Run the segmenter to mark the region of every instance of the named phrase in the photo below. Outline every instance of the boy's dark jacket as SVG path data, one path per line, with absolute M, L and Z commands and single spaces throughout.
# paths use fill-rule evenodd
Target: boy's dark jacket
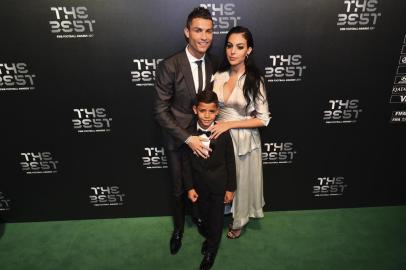
M 214 194 L 223 194 L 227 191 L 236 191 L 236 174 L 235 159 L 232 139 L 228 131 L 221 134 L 216 140 L 212 139 L 210 142 L 210 147 L 212 151 L 209 158 L 205 159 L 197 156 L 193 154 L 190 148 L 188 148 L 183 156 L 183 166 L 184 187 L 186 191 L 195 188 L 196 185 L 200 185 L 202 184 L 208 187 L 209 191 Z M 196 127 L 193 134 L 197 135 Z

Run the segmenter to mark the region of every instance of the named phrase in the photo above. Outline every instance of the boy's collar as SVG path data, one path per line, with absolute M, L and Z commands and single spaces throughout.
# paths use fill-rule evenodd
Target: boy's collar
M 206 129 L 202 128 L 199 124 L 199 122 L 197 122 L 197 129 L 200 129 L 204 131 L 208 131 L 206 130 L 215 124 L 215 121 L 213 121 L 211 125 Z

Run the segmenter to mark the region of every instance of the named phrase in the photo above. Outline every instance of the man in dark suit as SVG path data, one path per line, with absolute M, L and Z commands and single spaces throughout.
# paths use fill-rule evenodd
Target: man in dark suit
M 182 175 L 182 152 L 189 148 L 194 152 L 203 157 L 208 157 L 204 146 L 198 136 L 192 136 L 191 131 L 194 117 L 192 107 L 196 99 L 196 93 L 211 87 L 211 79 L 216 67 L 212 58 L 206 53 L 212 43 L 213 33 L 213 23 L 211 15 L 207 9 L 199 7 L 195 9 L 189 14 L 184 31 L 188 44 L 185 49 L 161 62 L 156 73 L 156 95 L 154 109 L 154 115 L 163 130 L 167 156 L 173 184 L 173 196 L 174 200 L 173 211 L 174 230 L 170 242 L 170 254 L 176 254 L 180 248 L 184 229 L 185 217 L 185 202 Z M 200 227 L 201 223 L 196 216 L 193 221 Z
M 206 239 L 203 243 L 202 248 L 203 259 L 200 266 L 200 270 L 205 270 L 210 269 L 214 262 L 219 246 L 221 238 L 224 220 L 224 211 L 225 203 L 229 203 L 232 201 L 236 187 L 236 171 L 233 144 L 229 131 L 223 133 L 216 139 L 210 139 L 209 143 L 212 151 L 207 159 L 202 158 L 190 151 L 186 151 L 183 160 L 183 170 L 185 189 L 188 193 L 189 199 L 193 202 L 197 202 L 206 232 Z M 197 95 L 197 105 L 193 109 L 198 119 L 195 129 L 195 134 L 209 139 L 211 135 L 210 131 L 206 131 L 214 124 L 215 119 L 219 111 L 217 94 L 212 91 L 203 91 Z

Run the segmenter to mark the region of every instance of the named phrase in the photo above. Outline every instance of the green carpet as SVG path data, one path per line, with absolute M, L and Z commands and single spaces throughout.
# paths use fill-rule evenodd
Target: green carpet
M 406 269 L 406 206 L 300 211 L 268 212 L 262 220 L 252 220 L 241 238 L 236 240 L 229 240 L 224 237 L 213 269 L 233 270 L 242 269 L 270 269 L 274 270 L 285 269 L 293 270 L 304 269 L 354 270 L 359 269 L 402 270 Z M 27 223 L 8 223 L 2 226 L 3 233 L 0 239 L 0 270 L 11 270 L 30 269 L 53 270 L 70 269 L 75 270 L 136 269 L 198 269 L 201 260 L 200 249 L 203 240 L 194 226 L 188 225 L 185 231 L 182 249 L 176 256 L 170 255 L 168 244 L 172 226 L 169 216 L 155 218 L 135 218 Z

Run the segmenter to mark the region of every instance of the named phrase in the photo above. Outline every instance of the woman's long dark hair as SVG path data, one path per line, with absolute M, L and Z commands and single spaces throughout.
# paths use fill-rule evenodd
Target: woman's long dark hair
M 243 93 L 247 103 L 247 109 L 251 101 L 255 102 L 258 97 L 263 95 L 260 91 L 261 82 L 264 86 L 263 76 L 262 78 L 260 71 L 257 67 L 254 62 L 253 55 L 253 49 L 250 55 L 245 60 L 245 81 L 243 87 Z M 241 33 L 246 40 L 248 47 L 254 48 L 254 43 L 252 35 L 248 28 L 240 26 L 235 26 L 228 32 L 225 40 L 224 51 L 225 55 L 222 63 L 219 69 L 220 72 L 228 71 L 230 68 L 230 64 L 227 58 L 226 51 L 228 40 L 232 34 Z

